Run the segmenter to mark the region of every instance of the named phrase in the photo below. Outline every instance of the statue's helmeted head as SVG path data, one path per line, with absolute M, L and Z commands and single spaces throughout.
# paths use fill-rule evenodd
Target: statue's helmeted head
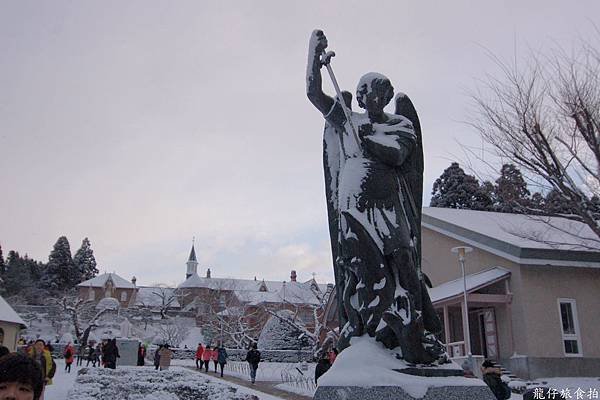
M 389 79 L 384 75 L 379 73 L 371 72 L 362 76 L 359 81 L 356 94 L 357 100 L 360 107 L 372 112 L 381 112 L 386 105 L 390 102 L 394 95 L 394 89 Z

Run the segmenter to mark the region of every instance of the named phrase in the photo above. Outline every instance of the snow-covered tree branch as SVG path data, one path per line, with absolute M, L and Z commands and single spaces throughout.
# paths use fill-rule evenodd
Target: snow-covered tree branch
M 492 153 L 501 162 L 508 160 L 522 169 L 532 179 L 539 178 L 539 184 L 548 191 L 553 191 L 569 205 L 570 213 L 566 215 L 558 211 L 549 215 L 568 217 L 584 223 L 600 238 L 600 225 L 597 209 L 600 186 L 600 51 L 592 43 L 582 43 L 577 54 L 569 55 L 559 49 L 542 58 L 532 56 L 529 63 L 510 65 L 497 61 L 502 73 L 502 78 L 489 77 L 473 97 L 476 113 L 471 122 L 486 143 L 491 146 Z

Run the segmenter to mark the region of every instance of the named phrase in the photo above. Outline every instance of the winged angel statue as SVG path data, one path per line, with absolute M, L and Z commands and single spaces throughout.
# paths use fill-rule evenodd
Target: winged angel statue
M 327 39 L 322 31 L 316 30 L 312 34 L 309 46 L 307 73 L 307 93 L 309 100 L 325 117 L 324 148 L 324 161 L 329 221 L 341 331 L 338 347 L 341 351 L 350 345 L 350 338 L 365 335 L 373 337 L 390 349 L 400 348 L 399 356 L 411 364 L 445 363 L 447 356 L 443 345 L 436 337 L 443 328 L 434 310 L 425 285 L 425 277 L 421 270 L 421 225 L 423 157 L 420 122 L 411 100 L 404 93 L 395 96 L 395 114 L 384 113 L 384 108 L 394 97 L 394 89 L 387 77 L 378 73 L 368 73 L 360 79 L 356 92 L 356 100 L 365 113 L 352 112 L 349 107 L 353 96 L 348 92 L 341 93 L 329 64 L 332 53 L 326 53 Z M 338 95 L 334 99 L 323 92 L 321 71 L 324 64 L 328 68 Z

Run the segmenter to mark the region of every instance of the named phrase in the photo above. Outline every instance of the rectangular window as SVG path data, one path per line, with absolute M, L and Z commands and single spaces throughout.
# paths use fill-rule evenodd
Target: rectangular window
M 558 299 L 559 312 L 561 323 L 561 329 L 564 352 L 566 356 L 581 356 L 582 354 L 580 339 L 580 334 L 576 307 L 576 303 L 574 299 Z
M 121 293 L 121 301 L 123 302 L 127 300 L 127 293 L 128 292 L 124 291 L 122 292 Z

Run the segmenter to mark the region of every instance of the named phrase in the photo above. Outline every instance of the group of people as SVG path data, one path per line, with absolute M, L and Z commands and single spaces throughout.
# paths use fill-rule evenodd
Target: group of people
M 80 346 L 79 350 L 76 352 L 72 343 L 68 343 L 64 350 L 63 355 L 65 362 L 65 371 L 70 373 L 72 364 L 75 360 L 75 355 L 77 355 L 77 365 L 80 367 L 85 359 L 87 362 L 86 367 L 89 367 L 91 363 L 93 367 L 100 366 L 107 368 L 115 369 L 117 360 L 120 356 L 118 348 L 116 343 L 116 339 L 112 339 L 98 344 L 95 347 L 92 343 L 85 346 Z
M 205 368 L 205 372 L 209 372 L 209 365 L 212 360 L 214 367 L 214 372 L 217 373 L 217 366 L 220 366 L 220 376 L 223 377 L 223 372 L 225 364 L 226 366 L 228 356 L 227 351 L 223 345 L 212 347 L 208 345 L 204 346 L 199 342 L 195 355 L 196 368 L 202 370 L 203 366 Z
M 220 376 L 223 377 L 224 373 L 224 368 L 227 363 L 228 355 L 226 349 L 222 344 L 212 347 L 209 345 L 203 346 L 202 343 L 199 343 L 196 350 L 195 355 L 196 368 L 200 370 L 204 369 L 207 374 L 209 372 L 210 362 L 212 361 L 215 373 L 219 372 L 216 368 L 220 367 Z M 245 359 L 249 364 L 251 381 L 254 385 L 256 378 L 256 374 L 261 358 L 261 354 L 257 348 L 257 344 L 253 343 L 247 353 Z

